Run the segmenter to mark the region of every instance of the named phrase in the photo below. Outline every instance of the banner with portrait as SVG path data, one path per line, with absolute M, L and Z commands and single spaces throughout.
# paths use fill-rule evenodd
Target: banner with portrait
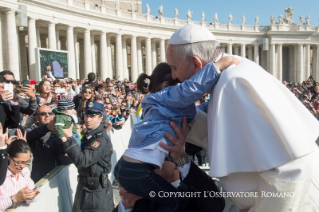
M 68 51 L 54 50 L 42 48 L 38 48 L 36 49 L 37 57 L 37 76 L 36 74 L 37 79 L 35 80 L 39 81 L 46 75 L 47 78 L 50 78 L 51 74 L 54 78 L 59 79 L 67 78 L 69 76 L 68 71 Z

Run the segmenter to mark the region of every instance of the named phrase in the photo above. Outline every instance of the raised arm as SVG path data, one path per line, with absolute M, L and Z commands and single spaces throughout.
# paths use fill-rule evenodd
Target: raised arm
M 156 93 L 151 94 L 149 95 L 154 96 L 155 99 L 159 99 L 165 103 L 169 107 L 179 108 L 183 108 L 187 107 L 195 102 L 202 97 L 203 94 L 206 93 L 215 85 L 219 78 L 221 72 L 216 68 L 213 62 L 210 62 L 201 69 L 189 79 L 184 81 L 183 83 L 180 83 L 175 86 L 171 86 L 164 89 Z

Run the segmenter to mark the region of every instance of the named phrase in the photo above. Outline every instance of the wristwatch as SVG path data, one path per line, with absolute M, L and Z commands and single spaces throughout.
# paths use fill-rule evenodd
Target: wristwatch
M 185 153 L 184 154 L 181 159 L 173 163 L 178 167 L 182 167 L 186 164 L 190 162 L 192 160 L 190 155 L 189 155 Z
M 10 196 L 11 202 L 12 202 L 12 206 L 15 207 L 16 205 L 13 199 L 13 196 Z

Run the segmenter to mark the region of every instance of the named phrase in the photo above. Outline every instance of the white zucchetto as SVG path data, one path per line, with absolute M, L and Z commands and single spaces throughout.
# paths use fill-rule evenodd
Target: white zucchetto
M 207 29 L 201 26 L 193 24 L 189 24 L 179 29 L 173 34 L 168 42 L 168 43 L 172 45 L 187 44 L 200 42 L 205 41 L 215 41 L 216 39 L 214 35 Z

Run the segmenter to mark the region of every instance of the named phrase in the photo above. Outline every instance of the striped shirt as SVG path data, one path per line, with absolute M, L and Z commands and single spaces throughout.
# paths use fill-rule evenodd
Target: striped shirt
M 29 169 L 26 166 L 20 173 L 18 177 L 18 179 L 16 179 L 16 175 L 14 175 L 8 168 L 7 171 L 6 178 L 4 182 L 0 187 L 0 212 L 1 212 L 13 206 L 11 201 L 10 196 L 14 195 L 19 192 L 22 188 L 28 187 L 28 189 L 33 189 L 34 187 L 34 183 L 31 178 Z M 37 197 L 32 200 L 25 201 L 28 205 L 32 202 L 36 201 Z M 15 204 L 20 204 L 21 202 L 17 203 Z

